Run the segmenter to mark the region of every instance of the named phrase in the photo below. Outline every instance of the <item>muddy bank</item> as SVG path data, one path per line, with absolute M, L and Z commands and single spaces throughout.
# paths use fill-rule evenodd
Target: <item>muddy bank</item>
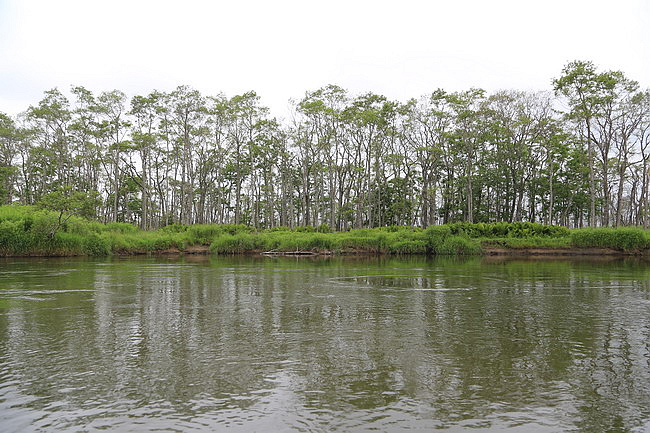
M 636 250 L 624 251 L 608 248 L 516 248 L 494 247 L 490 246 L 488 247 L 483 247 L 483 254 L 494 256 L 547 256 L 545 257 L 559 256 L 646 256 L 650 255 L 648 250 Z
M 563 257 L 577 256 L 594 257 L 599 257 L 606 256 L 610 257 L 623 256 L 650 256 L 650 251 L 646 250 L 638 250 L 624 251 L 608 248 L 513 248 L 489 246 L 482 247 L 482 254 L 488 256 L 523 256 L 528 257 L 541 256 L 550 258 L 554 256 Z M 364 250 L 359 250 L 347 249 L 340 251 L 321 250 L 307 251 L 268 251 L 254 250 L 229 254 L 250 255 L 261 255 L 270 257 L 279 256 L 304 257 L 323 256 L 358 256 L 381 255 L 399 255 L 397 254 L 371 252 Z M 182 250 L 172 248 L 155 252 L 149 254 L 159 255 L 176 254 L 213 254 L 210 250 L 208 246 L 192 246 Z M 141 254 L 148 254 L 144 252 Z
M 628 257 L 632 256 L 643 257 L 650 257 L 650 250 L 631 250 L 625 251 L 608 248 L 545 248 L 541 247 L 531 248 L 511 248 L 500 246 L 482 246 L 482 251 L 479 255 L 490 256 L 539 257 L 549 258 L 558 257 Z M 324 250 L 290 251 L 274 251 L 252 250 L 228 253 L 224 255 L 259 255 L 269 257 L 276 257 L 280 256 L 297 257 L 364 256 L 389 255 L 424 255 L 422 254 L 395 254 L 357 249 L 347 249 L 338 251 Z M 192 245 L 183 249 L 171 248 L 153 251 L 139 250 L 115 250 L 114 255 L 123 257 L 145 255 L 163 256 L 168 255 L 210 255 L 214 254 L 208 245 Z M 38 254 L 14 255 L 4 255 L 1 257 L 63 257 L 84 256 L 79 254 L 52 255 Z

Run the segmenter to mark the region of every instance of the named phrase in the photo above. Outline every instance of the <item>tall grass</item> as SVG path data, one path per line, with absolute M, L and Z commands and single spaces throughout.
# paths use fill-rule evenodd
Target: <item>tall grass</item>
M 610 248 L 623 251 L 638 250 L 646 249 L 650 248 L 650 232 L 637 228 L 589 228 L 573 230 L 570 236 L 572 245 L 581 248 Z
M 29 206 L 0 206 L 0 256 L 29 255 L 95 255 L 153 253 L 168 250 L 184 250 L 190 246 L 198 245 L 209 246 L 210 251 L 219 254 L 231 254 L 268 251 L 289 252 L 301 251 L 328 252 L 339 254 L 390 254 L 473 255 L 482 253 L 481 243 L 497 244 L 509 248 L 552 247 L 611 248 L 623 251 L 650 251 L 650 235 L 645 231 L 635 228 L 570 230 L 564 227 L 550 226 L 534 223 L 457 223 L 424 229 L 400 226 L 393 226 L 370 229 L 356 229 L 344 232 L 332 232 L 328 226 L 290 228 L 282 227 L 258 231 L 248 226 L 203 224 L 190 226 L 175 224 L 153 231 L 143 231 L 134 225 L 123 223 L 103 224 L 74 217 L 59 228 L 56 214 Z
M 217 237 L 212 243 L 210 247 L 210 250 L 217 253 L 242 253 L 254 251 L 258 249 L 260 242 L 259 238 L 248 233 L 238 233 L 233 235 L 229 234 L 224 234 Z

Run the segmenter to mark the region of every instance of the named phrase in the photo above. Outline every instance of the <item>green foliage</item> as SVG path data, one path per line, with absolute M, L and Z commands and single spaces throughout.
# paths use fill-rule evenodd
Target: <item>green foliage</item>
M 139 231 L 139 228 L 136 226 L 131 224 L 120 222 L 111 222 L 104 225 L 103 230 L 104 231 L 116 232 L 121 233 L 134 233 Z
M 224 95 L 208 97 L 185 85 L 168 92 L 153 91 L 148 96 L 133 96 L 128 111 L 126 94 L 116 90 L 95 95 L 82 87 L 72 87 L 73 102 L 56 88 L 46 92 L 42 101 L 29 107 L 19 123 L 0 112 L 0 204 L 20 200 L 54 211 L 58 222 L 51 232 L 82 234 L 108 232 L 139 233 L 127 227 L 87 227 L 82 223 L 74 223 L 72 215 L 93 219 L 98 208 L 112 219 L 140 223 L 142 227 L 157 227 L 164 221 L 161 238 L 169 240 L 171 235 L 192 232 L 177 242 L 208 244 L 221 234 L 257 233 L 281 220 L 285 225 L 314 214 L 312 221 L 332 221 L 317 227 L 273 228 L 274 232 L 330 234 L 333 229 L 384 226 L 385 238 L 377 238 L 375 233 L 357 234 L 379 251 L 390 250 L 393 244 L 412 240 L 401 232 L 418 231 L 403 224 L 439 221 L 452 222 L 451 235 L 471 238 L 525 239 L 531 237 L 567 237 L 569 231 L 528 223 L 468 224 L 455 221 L 549 220 L 569 225 L 588 219 L 589 226 L 646 222 L 641 182 L 635 182 L 648 158 L 631 157 L 645 141 L 650 93 L 618 71 L 601 71 L 590 61 L 572 61 L 552 83 L 557 96 L 563 96 L 564 113 L 550 108 L 556 105 L 549 93 L 506 90 L 489 94 L 482 89 L 449 92 L 439 89 L 419 99 L 401 103 L 375 93 L 353 95 L 334 85 L 309 92 L 294 105 L 299 115 L 290 124 L 274 119 L 254 91 L 228 98 Z M 197 229 L 177 223 L 216 218 L 231 220 L 255 226 L 219 226 Z
M 284 231 L 271 231 L 273 232 L 260 233 L 255 236 L 259 239 L 257 244 L 259 248 L 269 251 L 291 252 L 298 251 L 329 251 L 334 247 L 336 234 L 308 233 Z
M 50 213 L 42 213 L 42 214 L 35 216 L 32 224 L 30 230 L 36 240 L 40 240 L 41 242 L 45 242 L 46 238 L 52 238 L 58 229 L 59 225 L 58 220 L 56 216 Z
M 426 229 L 425 234 L 427 249 L 428 252 L 434 254 L 439 254 L 442 250 L 442 246 L 445 242 L 451 235 L 451 230 L 449 226 L 431 226 Z
M 37 211 L 35 207 L 33 206 L 4 205 L 6 206 L 0 206 L 0 221 L 10 220 L 14 221 L 32 219 L 34 215 Z
M 0 206 L 0 255 L 43 255 L 52 256 L 85 255 L 101 256 L 116 253 L 153 252 L 175 247 L 181 249 L 187 244 L 187 233 L 169 233 L 164 231 L 152 232 L 143 232 L 133 225 L 122 223 L 110 223 L 106 225 L 71 215 L 65 223 L 59 225 L 58 214 L 49 210 L 25 206 Z
M 644 249 L 650 248 L 650 233 L 641 229 L 635 228 L 620 228 L 616 229 L 610 228 L 589 228 L 585 229 L 573 230 L 571 233 L 571 244 L 576 247 L 585 248 L 610 248 L 624 251 Z
M 426 254 L 428 250 L 427 242 L 420 240 L 404 240 L 402 241 L 398 241 L 390 245 L 389 250 L 390 254 Z
M 187 231 L 187 230 L 189 226 L 181 224 L 171 224 L 161 228 L 159 231 L 166 233 L 179 233 Z
M 87 218 L 94 218 L 96 214 L 96 210 L 100 203 L 99 193 L 95 191 L 87 192 L 77 191 L 70 187 L 63 187 L 55 190 L 43 196 L 38 203 L 39 208 L 51 210 L 59 214 L 58 220 L 60 224 L 68 219 L 73 215 L 77 215 Z M 66 219 L 62 218 L 67 214 Z
M 291 231 L 291 229 L 287 226 L 277 226 L 267 230 L 267 231 L 272 232 L 278 232 Z
M 449 236 L 439 245 L 435 251 L 436 254 L 441 255 L 478 255 L 482 253 L 481 245 L 475 240 L 462 236 Z
M 214 240 L 209 249 L 215 253 L 224 254 L 241 253 L 250 252 L 258 249 L 261 245 L 258 238 L 248 233 L 239 233 L 234 235 L 228 234 L 221 235 Z
M 171 249 L 183 250 L 192 245 L 209 245 L 212 252 L 223 254 L 269 251 L 290 252 L 300 251 L 379 254 L 420 254 L 453 255 L 482 254 L 481 243 L 512 248 L 565 248 L 571 246 L 582 248 L 612 248 L 623 251 L 650 250 L 650 233 L 636 228 L 570 230 L 560 227 L 529 223 L 508 223 L 478 224 L 460 223 L 429 227 L 425 230 L 401 226 L 392 226 L 374 229 L 357 229 L 346 232 L 329 232 L 327 226 L 311 227 L 293 230 L 283 226 L 257 233 L 252 227 L 241 225 L 171 225 L 156 231 L 143 231 L 131 224 L 119 223 L 104 224 L 72 216 L 63 224 L 59 225 L 57 212 L 26 206 L 0 206 L 0 255 L 90 255 L 99 256 L 113 254 L 153 253 Z
M 107 225 L 94 221 L 88 221 L 78 218 L 73 218 L 65 225 L 65 231 L 78 234 L 85 235 L 92 234 L 94 233 L 99 234 L 107 230 Z
M 481 254 L 482 250 L 478 241 L 470 238 L 465 230 L 469 228 L 473 228 L 479 224 L 457 223 L 459 224 L 444 226 L 431 226 L 426 229 L 426 239 L 427 251 L 432 254 L 441 255 L 460 255 Z
M 453 235 L 459 235 L 464 234 L 472 238 L 479 238 L 483 237 L 490 238 L 508 237 L 523 238 L 535 236 L 546 237 L 565 237 L 569 235 L 569 229 L 562 226 L 556 226 L 544 225 L 539 223 L 523 222 L 519 222 L 509 223 L 505 222 L 487 223 L 475 223 L 460 222 L 447 225 Z
M 24 221 L 19 221 L 5 220 L 0 222 L 0 255 L 5 255 L 24 254 L 28 252 L 32 244 L 32 239 L 27 232 Z
M 253 227 L 242 224 L 223 224 L 218 226 L 222 231 L 226 233 L 231 235 L 235 235 L 239 233 L 251 233 L 255 230 Z
M 300 227 L 296 227 L 295 230 L 296 232 L 305 233 L 312 233 L 317 231 L 317 229 L 315 227 L 311 226 L 298 226 Z
M 175 248 L 182 251 L 190 244 L 187 240 L 187 236 L 186 232 L 176 233 L 168 233 L 159 231 L 155 232 L 149 232 L 140 231 L 133 233 L 107 232 L 101 235 L 110 243 L 110 250 L 114 253 L 124 254 L 141 253 L 153 253 Z
M 318 234 L 314 234 L 309 237 L 306 246 L 308 249 L 315 250 L 329 250 L 333 247 L 334 243 L 332 237 L 319 233 Z M 329 233 L 328 231 L 324 233 Z
M 376 228 L 379 230 L 393 233 L 403 231 L 414 231 L 418 232 L 423 230 L 423 229 L 419 227 L 404 226 L 392 225 L 388 225 L 390 226 Z
M 316 230 L 320 233 L 331 233 L 332 231 L 329 225 L 327 224 L 320 224 Z
M 235 233 L 226 232 L 222 226 L 216 225 L 197 225 L 189 226 L 186 232 L 187 234 L 187 239 L 189 243 L 193 244 L 210 245 L 212 241 L 215 237 L 224 233 L 234 234 Z
M 336 245 L 338 250 L 350 250 L 373 253 L 381 253 L 381 245 L 383 238 L 379 238 L 375 236 L 360 236 L 352 234 L 345 236 L 340 236 L 337 240 Z

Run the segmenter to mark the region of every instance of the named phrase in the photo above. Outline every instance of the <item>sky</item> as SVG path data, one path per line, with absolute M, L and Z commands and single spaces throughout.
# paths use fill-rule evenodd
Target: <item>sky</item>
M 179 85 L 190 85 L 206 95 L 221 93 L 231 96 L 254 89 L 274 115 L 282 117 L 288 112 L 290 98 L 296 99 L 327 84 L 337 84 L 355 94 L 372 91 L 400 101 L 424 95 L 439 88 L 454 91 L 477 87 L 492 91 L 503 89 L 550 90 L 552 78 L 560 76 L 563 66 L 571 60 L 591 60 L 602 70 L 620 70 L 646 87 L 650 86 L 650 0 L 401 0 L 397 1 L 335 0 L 254 0 L 208 1 L 186 0 L 0 0 L 0 111 L 14 115 L 39 102 L 44 91 L 55 87 L 67 92 L 72 85 L 81 85 L 95 92 L 118 89 L 131 96 L 146 94 L 153 90 L 170 91 Z

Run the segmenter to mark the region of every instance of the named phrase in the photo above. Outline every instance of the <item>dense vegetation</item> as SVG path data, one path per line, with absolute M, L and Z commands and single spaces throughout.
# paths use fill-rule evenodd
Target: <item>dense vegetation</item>
M 344 232 L 332 232 L 328 226 L 280 227 L 269 229 L 258 229 L 244 225 L 169 225 L 155 231 L 145 231 L 131 224 L 116 222 L 104 224 L 69 215 L 63 222 L 57 212 L 26 206 L 0 206 L 0 256 L 47 256 L 132 254 L 187 250 L 194 246 L 201 246 L 216 254 L 275 252 L 310 252 L 340 254 L 346 253 L 460 255 L 481 254 L 486 246 L 521 248 L 552 247 L 556 248 L 585 247 L 613 248 L 621 251 L 645 253 L 650 249 L 650 232 L 635 228 L 620 228 L 571 229 L 561 226 L 548 226 L 531 222 L 499 223 L 471 223 L 463 222 L 429 227 L 425 229 L 417 227 L 393 226 L 369 229 L 354 229 Z
M 127 222 L 148 230 L 175 224 L 247 224 L 257 229 L 327 225 L 337 231 L 397 225 L 425 227 L 456 222 L 537 222 L 573 227 L 634 225 L 648 227 L 648 203 L 650 147 L 650 93 L 619 71 L 598 71 L 591 62 L 570 62 L 553 82 L 554 93 L 507 90 L 490 94 L 478 89 L 452 93 L 440 90 L 419 99 L 400 103 L 372 93 L 354 96 L 333 85 L 309 92 L 293 105 L 294 113 L 288 122 L 271 118 L 254 91 L 229 98 L 221 95 L 207 97 L 188 87 L 128 98 L 118 90 L 95 95 L 83 87 L 72 87 L 70 99 L 57 89 L 46 91 L 43 99 L 15 118 L 0 113 L 0 203 L 16 203 L 69 211 L 108 223 Z

